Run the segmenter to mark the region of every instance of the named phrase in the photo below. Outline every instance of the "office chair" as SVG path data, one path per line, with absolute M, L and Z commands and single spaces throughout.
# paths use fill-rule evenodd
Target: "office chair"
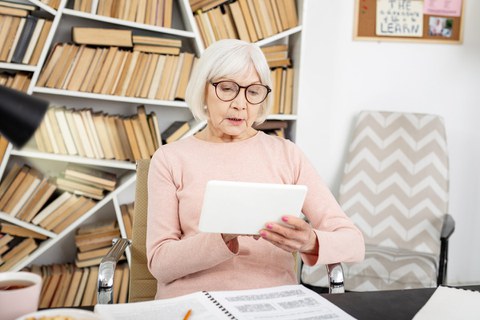
M 363 233 L 366 245 L 366 253 L 364 262 L 349 264 L 343 264 L 346 290 L 355 291 L 390 290 L 411 288 L 432 287 L 445 283 L 448 258 L 448 241 L 455 228 L 455 222 L 448 213 L 448 158 L 444 124 L 443 120 L 437 115 L 389 112 L 364 111 L 359 114 L 348 153 L 338 199 L 341 206 Z M 314 286 L 325 287 L 325 277 L 322 268 L 303 266 L 301 276 L 303 283 Z
M 97 302 L 100 304 L 106 304 L 113 303 L 113 293 L 114 273 L 117 262 L 129 245 L 131 249 L 131 257 L 128 302 L 134 302 L 152 300 L 155 298 L 156 290 L 156 279 L 152 276 L 147 267 L 146 246 L 146 228 L 147 216 L 148 188 L 147 184 L 150 159 L 143 159 L 137 161 L 134 211 L 132 233 L 132 242 L 128 239 L 116 239 L 112 247 L 100 264 L 99 269 L 97 292 Z M 330 279 L 329 292 L 334 293 L 339 293 L 344 292 L 343 287 L 343 273 L 341 264 L 326 265 L 328 277 Z

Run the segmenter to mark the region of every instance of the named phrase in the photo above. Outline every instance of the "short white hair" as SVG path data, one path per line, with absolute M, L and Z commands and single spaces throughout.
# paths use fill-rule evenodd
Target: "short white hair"
M 206 49 L 196 64 L 190 78 L 186 91 L 185 99 L 191 111 L 196 119 L 203 120 L 208 120 L 208 114 L 205 108 L 206 102 L 206 87 L 212 80 L 222 78 L 228 78 L 238 75 L 242 75 L 250 68 L 254 68 L 258 75 L 262 84 L 272 87 L 271 81 L 270 70 L 264 54 L 260 48 L 255 44 L 236 39 L 225 39 L 214 42 Z M 272 94 L 269 94 L 264 102 L 262 102 L 258 117 L 255 123 L 259 124 L 265 121 L 273 102 Z

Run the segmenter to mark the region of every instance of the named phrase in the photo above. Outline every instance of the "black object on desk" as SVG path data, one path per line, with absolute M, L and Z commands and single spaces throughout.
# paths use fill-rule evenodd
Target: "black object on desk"
M 347 313 L 360 320 L 398 320 L 411 320 L 415 315 L 426 303 L 433 294 L 436 288 L 424 288 L 422 289 L 413 289 L 386 291 L 354 292 L 349 292 L 342 294 L 320 294 L 325 298 L 339 307 Z M 478 291 L 480 291 L 480 285 L 476 286 L 466 286 L 461 288 Z

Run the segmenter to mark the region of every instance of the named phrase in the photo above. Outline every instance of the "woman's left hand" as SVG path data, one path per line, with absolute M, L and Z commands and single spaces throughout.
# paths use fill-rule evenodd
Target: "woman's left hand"
M 277 223 L 270 222 L 265 225 L 265 228 L 260 230 L 260 235 L 263 239 L 268 241 L 280 248 L 288 252 L 315 253 L 318 251 L 318 244 L 316 235 L 311 226 L 304 220 L 294 216 L 287 215 L 282 217 L 282 221 L 289 226 L 287 226 Z

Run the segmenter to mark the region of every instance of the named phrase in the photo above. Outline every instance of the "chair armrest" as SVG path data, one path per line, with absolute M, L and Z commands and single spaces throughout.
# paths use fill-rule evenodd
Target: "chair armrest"
M 335 264 L 330 264 L 326 265 L 329 283 L 329 293 L 335 294 L 339 293 L 343 293 L 345 292 L 344 285 L 344 276 L 343 269 L 341 263 L 333 263 Z
M 97 304 L 113 304 L 113 290 L 114 274 L 117 263 L 121 257 L 124 253 L 127 247 L 131 244 L 131 240 L 122 238 L 115 238 L 112 242 L 112 247 L 106 255 L 102 259 L 99 266 L 98 276 L 97 299 Z
M 451 215 L 450 214 L 446 214 L 444 218 L 444 221 L 442 227 L 441 234 L 441 238 L 442 240 L 447 239 L 451 236 L 455 229 L 455 221 Z

